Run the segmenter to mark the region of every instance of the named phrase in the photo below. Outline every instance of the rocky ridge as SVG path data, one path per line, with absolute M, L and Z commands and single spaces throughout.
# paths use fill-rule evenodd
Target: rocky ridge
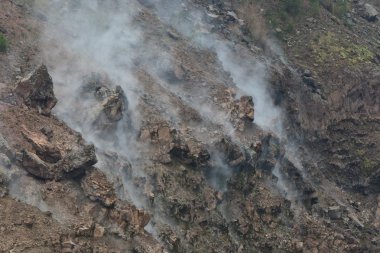
M 303 154 L 302 166 L 288 154 L 286 144 L 274 134 L 260 128 L 255 122 L 255 107 L 252 97 L 235 95 L 241 92 L 231 79 L 218 64 L 213 53 L 191 47 L 178 35 L 165 34 L 167 28 L 158 21 L 146 2 L 143 14 L 136 18 L 154 30 L 166 35 L 163 51 L 172 46 L 177 50 L 176 58 L 181 64 L 181 70 L 174 69 L 175 80 L 169 77 L 169 84 L 191 83 L 179 89 L 173 85 L 169 90 L 159 84 L 144 67 L 135 73 L 145 92 L 138 99 L 137 111 L 143 120 L 136 126 L 126 98 L 127 91 L 96 74 L 94 78 L 84 79 L 82 92 L 73 108 L 86 111 L 90 108 L 86 101 L 92 102 L 89 124 L 101 141 L 119 143 L 118 137 L 117 129 L 121 127 L 132 134 L 135 147 L 139 149 L 138 158 L 127 158 L 121 150 L 109 151 L 103 146 L 88 144 L 81 134 L 71 129 L 51 111 L 57 101 L 53 92 L 53 83 L 46 67 L 42 66 L 24 79 L 2 87 L 0 111 L 1 127 L 0 149 L 1 153 L 0 204 L 5 207 L 0 210 L 0 231 L 5 235 L 0 244 L 1 251 L 30 252 L 251 252 L 375 252 L 379 248 L 377 234 L 379 215 L 376 196 L 377 191 L 378 173 L 371 173 L 364 182 L 356 186 L 360 192 L 345 192 L 326 180 L 319 167 L 325 163 L 316 164 L 313 156 L 308 156 L 308 149 L 322 140 L 316 137 L 311 144 L 296 151 Z M 316 76 L 308 71 L 303 71 L 300 80 L 291 68 L 275 61 L 271 67 L 271 84 L 275 95 L 288 93 L 295 94 L 292 84 L 314 86 L 312 94 L 300 88 L 303 102 L 318 90 L 320 80 L 310 81 Z M 355 127 L 363 122 L 346 119 L 326 128 L 334 138 L 327 138 L 326 152 L 333 150 L 336 135 L 340 135 L 345 148 L 345 131 L 360 135 Z M 223 114 L 223 121 L 208 118 L 186 99 L 201 95 L 206 95 L 195 102 L 211 104 L 213 115 Z M 234 27 L 242 25 L 241 20 L 224 5 L 212 7 Z M 307 119 L 300 116 L 302 128 L 289 125 L 306 136 L 311 135 Z M 165 108 L 179 107 L 178 120 L 167 117 Z M 299 110 L 290 99 L 284 103 L 289 113 Z M 236 53 L 256 54 L 255 50 L 239 51 L 246 41 L 236 48 Z M 11 209 L 17 209 L 24 215 L 12 214 Z M 22 204 L 11 199 L 16 198 L 28 204 Z M 73 122 L 81 122 L 81 118 L 74 118 Z M 160 100 L 167 95 L 170 100 Z M 177 53 L 189 48 L 184 54 Z M 377 133 L 374 120 L 375 138 Z M 235 37 L 232 31 L 228 36 Z

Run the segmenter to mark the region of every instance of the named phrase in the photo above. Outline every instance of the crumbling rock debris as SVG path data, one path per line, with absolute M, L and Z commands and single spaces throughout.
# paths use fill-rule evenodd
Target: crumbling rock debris
M 98 224 L 95 224 L 94 231 L 94 235 L 93 233 L 94 238 L 100 238 L 104 236 L 105 232 L 105 228 L 102 226 Z
M 116 206 L 110 211 L 110 216 L 112 220 L 116 223 L 118 227 L 117 231 L 122 237 L 126 232 L 133 233 L 137 233 L 143 231 L 144 227 L 149 223 L 150 219 L 150 215 L 142 209 L 139 209 L 133 205 L 124 203 L 118 202 Z
M 238 130 L 243 131 L 247 125 L 247 124 L 251 124 L 254 120 L 254 107 L 253 98 L 250 96 L 242 96 L 241 98 L 235 101 L 232 107 L 231 114 L 231 119 L 235 126 Z
M 219 153 L 222 154 L 229 166 L 233 167 L 234 168 L 244 168 L 246 169 L 254 167 L 251 163 L 253 158 L 253 154 L 249 152 L 242 147 L 241 147 L 234 143 L 229 139 L 225 138 L 223 138 L 214 145 Z
M 107 179 L 103 173 L 96 169 L 91 169 L 93 170 L 87 171 L 86 170 L 86 174 L 83 178 L 81 184 L 82 187 L 87 196 L 92 200 L 96 200 L 101 202 L 104 206 L 109 207 L 113 206 L 116 202 L 117 198 L 114 191 L 113 186 Z
M 114 124 L 122 119 L 126 112 L 128 107 L 127 100 L 126 96 L 121 86 L 116 86 L 113 90 L 111 80 L 106 76 L 99 74 L 93 73 L 87 79 L 85 84 L 82 89 L 82 97 L 90 99 L 95 98 L 98 105 L 93 107 L 91 113 L 95 115 L 94 117 L 95 121 L 94 124 L 101 127 L 106 128 L 110 125 L 114 125 Z
M 40 129 L 41 133 L 42 133 L 46 136 L 49 142 L 52 140 L 53 136 L 53 131 L 50 127 L 46 126 L 42 128 L 41 127 L 41 131 Z
M 340 206 L 332 206 L 328 208 L 328 214 L 330 218 L 335 220 L 343 218 L 342 217 L 342 211 Z
M 96 96 L 100 101 L 101 99 L 101 105 L 103 109 L 103 111 L 105 115 L 109 121 L 114 122 L 121 120 L 123 116 L 123 114 L 126 109 L 126 97 L 124 93 L 124 92 L 120 86 L 116 86 L 115 90 L 108 90 L 104 87 L 103 87 L 96 91 Z
M 12 165 L 11 160 L 4 154 L 0 153 L 0 166 L 2 166 L 9 169 Z
M 0 173 L 0 198 L 2 198 L 7 195 L 8 191 L 7 186 L 8 188 L 8 179 L 5 174 L 1 173 L 1 170 Z
M 8 143 L 0 133 L 0 153 L 4 154 L 10 159 L 14 158 L 13 157 L 13 153 Z
M 51 77 L 48 72 L 46 65 L 40 65 L 36 70 L 31 73 L 25 78 L 19 81 L 16 85 L 15 92 L 25 105 L 29 107 L 38 109 L 41 114 L 48 116 L 51 114 L 51 111 L 56 104 L 57 100 L 54 94 L 53 87 L 53 82 Z
M 178 130 L 171 128 L 165 123 L 158 123 L 156 124 L 143 126 L 140 132 L 140 140 L 149 140 L 155 145 L 156 149 L 155 155 L 156 159 L 162 163 L 171 163 L 173 158 L 179 159 L 183 164 L 199 167 L 207 166 L 210 158 L 210 155 L 203 143 L 195 139 L 186 129 Z
M 78 236 L 92 237 L 94 233 L 94 230 L 95 226 L 94 222 L 90 220 L 91 221 L 82 222 L 78 224 L 76 224 L 75 229 L 75 234 Z
M 270 172 L 274 169 L 278 159 L 282 154 L 281 152 L 279 140 L 271 134 L 267 134 L 261 140 L 259 145 L 256 149 L 258 148 L 260 152 L 259 153 L 257 167 L 264 171 L 270 171 Z
M 367 194 L 370 193 L 379 193 L 380 191 L 380 169 L 379 169 L 374 172 L 367 178 L 362 186 Z
M 180 238 L 177 237 L 177 236 L 171 229 L 168 225 L 162 225 L 159 237 L 160 237 L 161 240 L 166 241 L 164 242 L 170 246 L 168 247 L 172 250 L 175 250 L 178 246 L 180 242 Z
M 210 155 L 208 151 L 201 142 L 197 140 L 189 134 L 185 132 L 179 131 L 174 131 L 174 136 L 173 141 L 174 145 L 172 150 L 170 151 L 171 155 L 181 160 L 184 164 L 192 165 L 198 167 L 203 167 L 207 166 L 210 158 Z
M 133 252 L 140 253 L 163 253 L 168 251 L 164 251 L 164 248 L 156 241 L 152 239 L 153 238 L 144 234 L 137 235 L 139 236 L 134 237 L 134 243 Z

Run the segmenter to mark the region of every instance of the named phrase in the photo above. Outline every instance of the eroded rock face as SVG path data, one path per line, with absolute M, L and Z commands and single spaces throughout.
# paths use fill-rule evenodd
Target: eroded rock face
M 84 190 L 86 194 L 90 199 L 100 201 L 104 206 L 109 207 L 113 206 L 116 202 L 117 199 L 114 191 L 113 186 L 107 179 L 105 175 L 98 170 L 94 169 L 86 172 L 86 176 L 82 180 L 81 185 Z
M 130 204 L 123 203 L 119 203 L 111 211 L 110 215 L 112 220 L 115 221 L 118 226 L 117 231 L 121 236 L 125 236 L 125 233 L 132 233 L 141 232 L 148 223 L 150 219 L 150 215 L 142 209 L 139 209 L 134 206 Z
M 233 106 L 231 111 L 231 115 L 232 121 L 235 125 L 235 126 L 238 130 L 243 131 L 247 125 L 251 124 L 254 120 L 254 107 L 253 98 L 250 96 L 242 96 L 241 98 L 235 101 L 234 100 Z
M 51 77 L 45 65 L 38 66 L 38 68 L 16 84 L 15 92 L 26 106 L 38 109 L 41 114 L 48 116 L 50 115 L 51 111 L 56 104 L 57 100 L 54 94 L 53 87 L 53 82 Z
M 98 88 L 95 94 L 95 95 L 98 100 L 101 104 L 104 113 L 106 117 L 109 121 L 114 122 L 118 121 L 122 119 L 126 109 L 127 109 L 126 97 L 121 87 L 119 86 L 118 86 L 113 90 L 104 87 Z
M 0 198 L 2 198 L 7 195 L 8 191 L 8 185 L 9 181 L 7 177 L 1 172 L 1 168 L 0 170 Z
M 31 174 L 39 178 L 44 179 L 54 179 L 59 174 L 54 171 L 53 167 L 42 160 L 35 154 L 30 152 L 26 150 L 25 149 L 22 153 L 22 160 L 21 164 L 23 168 Z
M 36 151 L 37 155 L 43 160 L 50 163 L 55 163 L 62 159 L 62 156 L 60 150 L 55 146 L 51 144 L 46 136 L 38 133 L 34 133 L 30 131 L 24 126 L 23 128 L 23 132 L 22 132 L 25 138 L 31 143 L 33 147 Z
M 193 137 L 186 129 L 178 130 L 169 127 L 168 123 L 163 122 L 144 126 L 140 131 L 140 139 L 143 141 L 150 141 L 155 147 L 155 151 L 154 155 L 157 160 L 163 163 L 171 163 L 173 158 L 179 159 L 181 161 L 185 164 L 197 167 L 202 167 L 207 166 L 210 156 L 209 152 L 205 147 L 203 143 Z
M 229 139 L 225 138 L 224 138 L 216 143 L 215 142 L 215 146 L 217 150 L 222 156 L 226 161 L 230 167 L 236 168 L 240 168 L 245 169 L 252 168 L 253 166 L 252 164 L 255 153 L 252 149 L 250 153 L 242 147 L 240 147 Z
M 183 90 L 184 96 L 189 96 L 197 103 L 196 96 L 205 95 L 218 105 L 223 115 L 229 115 L 235 129 L 234 133 L 224 133 L 220 126 L 203 118 L 194 122 L 179 119 L 175 123 L 153 122 L 152 118 L 166 118 L 165 109 L 178 106 L 179 115 L 190 111 L 180 102 L 158 105 L 159 99 L 145 105 L 153 110 L 140 116 L 147 122 L 141 129 L 140 142 L 151 143 L 140 159 L 141 175 L 136 176 L 124 158 L 110 152 L 104 153 L 109 159 L 101 170 L 107 173 L 107 178 L 101 171 L 91 167 L 96 161 L 93 147 L 83 144 L 82 138 L 67 138 L 72 135 L 71 130 L 57 131 L 55 123 L 49 124 L 39 133 L 41 125 L 30 124 L 15 141 L 27 140 L 16 144 L 27 148 L 23 161 L 27 170 L 41 178 L 63 180 L 44 182 L 46 195 L 59 204 L 71 203 L 69 214 L 77 218 L 73 233 L 74 238 L 54 235 L 63 252 L 129 252 L 125 250 L 114 251 L 102 245 L 95 247 L 90 240 L 99 241 L 106 235 L 107 239 L 122 238 L 132 247 L 131 252 L 162 252 L 162 245 L 168 246 L 174 252 L 270 252 L 277 250 L 281 252 L 338 252 L 343 251 L 361 252 L 367 250 L 354 248 L 360 244 L 367 248 L 370 238 L 357 232 L 357 228 L 353 229 L 352 223 L 361 229 L 360 221 L 366 214 L 357 219 L 353 214 L 347 218 L 345 214 L 334 214 L 334 208 L 326 211 L 326 217 L 319 216 L 311 207 L 318 196 L 315 191 L 325 192 L 329 190 L 314 189 L 306 183 L 300 170 L 284 157 L 279 140 L 253 127 L 254 111 L 252 97 L 242 97 L 238 100 L 233 97 L 221 96 L 222 84 L 211 86 L 220 75 L 214 71 L 223 68 L 206 52 L 192 53 L 193 49 L 182 44 L 183 48 L 188 49 L 185 55 L 180 55 L 183 64 L 169 75 L 169 81 L 181 84 L 189 81 L 199 93 Z M 98 128 L 113 126 L 123 118 L 123 104 L 121 92 L 103 83 L 88 92 L 89 96 L 80 106 L 91 100 L 97 106 L 83 111 L 94 116 L 93 124 Z M 123 174 L 141 191 L 141 198 L 146 197 L 147 209 L 154 210 L 153 223 L 160 239 L 159 243 L 142 229 L 149 223 L 150 216 L 147 212 L 115 198 L 114 187 Z M 204 175 L 204 170 L 193 169 L 200 167 L 217 167 L 210 163 L 209 150 L 218 154 L 222 164 L 235 172 L 223 176 L 228 185 L 223 193 L 210 184 Z M 282 164 L 282 174 L 295 185 L 296 201 L 303 202 L 307 208 L 307 213 L 302 208 L 294 212 L 289 201 L 272 186 L 277 180 L 272 173 L 276 163 Z M 215 9 L 224 2 L 216 0 L 205 3 L 213 19 L 219 16 L 230 24 L 242 23 L 229 0 L 228 11 Z M 365 87 L 360 87 L 347 93 L 350 100 L 349 106 L 358 110 L 368 110 L 361 102 L 377 104 L 378 97 L 372 92 L 361 98 Z M 305 72 L 302 80 L 315 91 L 318 76 Z M 38 228 L 38 222 L 27 216 L 18 226 Z M 156 226 L 161 215 L 173 222 L 168 229 Z M 148 89 L 149 97 L 173 96 L 165 91 L 155 93 Z M 370 175 L 370 184 L 376 187 L 379 183 L 379 173 Z M 327 198 L 317 208 L 337 205 Z M 179 44 L 186 40 L 179 35 L 170 36 Z M 196 85 L 206 80 L 205 87 L 210 86 L 210 93 Z M 153 17 L 143 10 L 140 19 L 149 19 Z M 160 24 L 153 30 L 165 37 Z M 218 78 L 217 83 L 232 83 L 226 78 Z M 292 93 L 283 92 L 275 99 L 282 99 Z M 176 45 L 163 42 L 165 47 L 176 49 Z M 201 133 L 196 132 L 199 125 L 207 129 Z M 221 24 L 220 29 L 229 33 L 225 24 Z M 45 117 L 39 117 L 29 121 L 38 122 Z M 287 188 L 286 193 L 292 194 L 292 189 Z M 292 82 L 287 80 L 284 85 L 289 86 Z M 376 81 L 373 91 L 378 88 Z M 86 172 L 84 179 L 79 178 Z M 223 137 L 233 135 L 230 139 Z M 124 173 L 117 174 L 118 169 Z M 339 94 L 338 98 L 346 96 Z

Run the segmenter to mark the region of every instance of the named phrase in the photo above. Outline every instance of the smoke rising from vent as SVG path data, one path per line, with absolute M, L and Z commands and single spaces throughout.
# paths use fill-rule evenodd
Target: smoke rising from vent
M 249 95 L 254 98 L 255 108 L 255 122 L 264 129 L 274 132 L 278 137 L 283 138 L 285 134 L 283 130 L 281 109 L 275 106 L 268 90 L 266 76 L 267 72 L 266 67 L 267 62 L 263 59 L 242 58 L 246 55 L 251 57 L 252 55 L 247 48 L 237 46 L 212 32 L 214 26 L 206 12 L 203 12 L 189 5 L 185 1 L 173 3 L 170 1 L 161 0 L 163 1 L 150 1 L 150 5 L 154 5 L 157 15 L 166 23 L 174 28 L 197 46 L 215 52 L 217 57 L 225 70 L 230 74 L 234 83 L 241 91 L 240 95 Z
M 45 29 L 41 41 L 41 51 L 55 83 L 55 91 L 59 102 L 55 110 L 56 114 L 73 128 L 81 133 L 85 139 L 95 144 L 99 152 L 112 151 L 123 157 L 127 157 L 132 163 L 132 176 L 127 178 L 124 169 L 109 171 L 102 166 L 107 163 L 98 154 L 100 167 L 114 183 L 122 178 L 120 185 L 126 197 L 139 207 L 145 207 L 146 203 L 141 197 L 141 191 L 134 188 L 131 178 L 146 176 L 135 161 L 141 158 L 142 151 L 146 146 L 136 141 L 137 132 L 144 120 L 140 114 L 139 99 L 151 96 L 148 101 L 162 107 L 163 115 L 174 125 L 178 123 L 181 115 L 169 96 L 155 96 L 149 91 L 163 89 L 179 98 L 182 102 L 195 110 L 205 119 L 223 127 L 226 134 L 234 139 L 234 129 L 226 115 L 207 100 L 185 92 L 186 87 L 173 84 L 166 73 L 177 63 L 166 43 L 164 35 L 146 26 L 144 19 L 149 19 L 140 4 L 134 1 L 97 1 L 92 0 L 76 1 L 52 1 L 46 5 L 35 7 L 46 15 Z M 223 72 L 228 72 L 231 82 L 224 85 L 238 88 L 238 96 L 251 95 L 255 104 L 255 121 L 258 126 L 267 131 L 272 132 L 283 141 L 287 140 L 283 127 L 281 109 L 275 106 L 268 91 L 267 72 L 267 63 L 265 58 L 253 58 L 249 50 L 226 40 L 213 32 L 213 24 L 206 12 L 194 8 L 182 1 L 143 1 L 154 8 L 154 12 L 162 23 L 169 25 L 185 38 L 188 45 L 206 51 L 212 52 Z M 128 114 L 119 122 L 113 132 L 100 132 L 93 126 L 94 116 L 98 110 L 95 99 L 80 96 L 87 79 L 92 73 L 99 73 L 109 78 L 111 89 L 119 85 L 125 93 L 128 101 Z M 225 191 L 227 179 L 232 175 L 232 170 L 225 164 L 221 164 L 220 159 L 216 158 L 219 170 L 212 173 L 210 183 L 219 191 Z M 141 78 L 152 79 L 148 87 L 140 81 Z M 200 94 L 206 97 L 210 94 Z

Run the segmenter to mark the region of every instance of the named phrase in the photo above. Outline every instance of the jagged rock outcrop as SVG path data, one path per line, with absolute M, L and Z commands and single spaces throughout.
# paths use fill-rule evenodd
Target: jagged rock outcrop
M 75 149 L 71 151 L 65 156 L 56 164 L 54 166 L 62 171 L 67 175 L 79 175 L 83 174 L 86 169 L 97 163 L 97 160 L 95 152 L 95 148 L 93 144 L 87 145 L 80 146 Z
M 92 169 L 94 170 L 86 171 L 86 176 L 83 177 L 81 184 L 82 187 L 87 196 L 92 200 L 96 201 L 100 201 L 104 206 L 109 207 L 113 206 L 116 202 L 117 198 L 112 184 L 107 180 L 106 176 L 97 169 Z
M 78 100 L 85 99 L 89 99 L 89 101 L 93 100 L 95 97 L 96 103 L 90 108 L 91 112 L 92 124 L 103 129 L 107 129 L 115 125 L 119 121 L 127 114 L 128 104 L 126 96 L 121 86 L 116 86 L 114 89 L 112 83 L 107 76 L 102 75 L 93 73 L 89 77 L 85 78 L 85 85 L 82 87 L 81 96 Z
M 2 172 L 0 167 L 0 198 L 2 198 L 6 196 L 8 192 L 8 185 L 9 181 L 7 177 Z
M 257 159 L 256 151 L 252 150 L 247 151 L 249 150 L 244 149 L 244 147 L 240 147 L 230 139 L 223 138 L 223 139 L 215 143 L 214 145 L 219 154 L 221 154 L 223 158 L 224 162 L 226 162 L 230 167 L 234 168 L 247 169 L 245 170 L 251 169 L 254 167 L 254 163 L 255 163 L 254 159 Z
M 54 179 L 71 178 L 79 176 L 84 174 L 85 170 L 89 168 L 97 162 L 95 154 L 95 150 L 93 145 L 86 145 L 74 150 L 69 153 L 56 163 L 52 164 L 48 162 L 43 160 L 37 155 L 33 153 L 26 150 L 23 150 L 21 158 L 21 164 L 23 168 L 33 175 L 39 178 L 44 179 Z M 43 152 L 41 157 L 46 157 Z
M 365 67 L 373 68 L 372 53 L 376 55 L 376 24 L 357 17 L 355 1 L 350 11 L 342 7 L 345 24 L 338 26 L 339 18 L 323 11 L 303 24 L 294 21 L 294 33 L 289 35 L 283 28 L 277 29 L 285 41 L 285 54 L 280 57 L 268 47 L 257 49 L 256 40 L 269 41 L 267 36 L 252 38 L 249 29 L 263 28 L 265 20 L 256 20 L 257 14 L 282 8 L 284 3 L 276 1 L 186 1 L 176 6 L 172 1 L 140 1 L 151 9 L 138 5 L 138 13 L 117 35 L 137 24 L 145 41 L 154 42 L 154 54 L 147 48 L 134 45 L 133 63 L 119 64 L 123 57 L 130 58 L 121 50 L 111 56 L 115 65 L 94 61 L 96 71 L 103 67 L 111 75 L 118 71 L 117 80 L 126 70 L 135 77 L 138 84 L 127 91 L 136 97 L 133 115 L 137 123 L 128 125 L 127 104 L 123 91 L 111 83 L 109 78 L 97 75 L 79 92 L 72 92 L 73 101 L 60 116 L 82 131 L 83 137 L 54 116 L 44 117 L 36 112 L 45 102 L 27 97 L 26 101 L 16 92 L 19 104 L 13 103 L 12 96 L 0 83 L 0 131 L 9 142 L 9 146 L 0 144 L 0 167 L 7 173 L 19 164 L 30 174 L 15 176 L 10 183 L 0 178 L 0 251 L 11 252 L 25 249 L 37 252 L 129 252 L 143 253 L 176 252 L 379 252 L 380 242 L 377 234 L 380 224 L 378 164 L 379 123 L 375 118 L 379 113 L 378 75 L 360 71 L 356 64 L 350 71 L 351 58 L 356 52 L 360 61 L 370 55 Z M 261 62 L 270 70 L 263 79 L 271 81 L 265 86 L 274 100 L 274 104 L 286 113 L 281 135 L 277 137 L 254 123 L 255 111 L 252 96 L 235 97 L 245 93 L 237 87 L 239 82 L 257 78 L 254 66 L 249 64 L 251 60 Z M 51 40 L 61 59 L 48 62 L 58 70 L 65 69 L 65 74 L 93 68 L 91 63 L 79 70 L 74 68 L 92 57 L 75 49 L 59 51 L 60 41 Z M 165 25 L 165 18 L 154 12 L 161 3 L 171 11 L 181 10 L 180 17 L 191 29 L 191 40 L 175 30 L 176 24 Z M 334 53 L 325 52 L 331 45 L 317 45 L 318 59 L 308 60 L 314 52 L 303 45 L 335 41 L 335 37 L 350 38 L 348 51 L 345 44 L 332 45 Z M 118 0 L 111 4 L 103 2 L 97 6 L 91 5 L 91 14 L 111 8 L 113 16 L 117 16 Z M 313 154 L 308 154 L 304 148 L 292 154 L 293 137 L 309 142 Z M 198 47 L 197 38 L 218 36 L 219 43 Z M 344 190 L 340 186 L 350 186 L 349 180 L 363 180 L 362 191 Z M 14 16 L 20 21 L 25 17 L 8 12 L 5 20 L 0 18 L 0 26 L 11 22 Z M 157 67 L 149 63 L 156 58 L 166 63 L 168 58 L 176 65 Z M 231 48 L 231 55 L 219 55 L 218 46 L 226 40 L 227 49 Z M 9 190 L 10 195 L 30 204 L 24 205 L 7 197 L 1 198 Z M 233 70 L 241 65 L 249 65 L 237 73 L 244 78 L 237 78 Z M 322 71 L 325 56 L 334 62 Z M 85 144 L 84 137 L 94 139 L 96 147 Z M 191 27 L 193 6 L 196 6 L 195 27 Z M 302 64 L 294 64 L 293 59 L 281 59 L 295 55 Z M 67 58 L 75 67 L 60 65 Z M 355 27 L 364 25 L 362 33 L 355 34 Z M 337 70 L 335 66 L 346 60 L 343 70 Z M 79 35 L 68 31 L 68 40 Z M 79 83 L 84 80 L 74 74 L 73 79 Z M 61 23 L 57 21 L 52 28 L 58 30 Z M 82 10 L 82 5 L 75 5 L 75 12 Z M 7 1 L 0 2 L 0 8 L 7 3 L 19 6 Z M 306 10 L 311 1 L 303 1 Z M 105 17 L 104 28 L 110 26 Z M 205 24 L 200 16 L 205 12 Z M 46 111 L 41 114 L 50 115 L 47 105 Z M 49 26 L 50 19 L 45 19 L 45 25 Z M 72 6 L 63 4 L 70 12 Z M 324 38 L 326 31 L 333 34 Z M 335 187 L 334 181 L 343 182 Z M 98 156 L 100 162 L 94 167 Z M 120 16 L 128 14 L 123 10 Z M 295 43 L 303 43 L 302 48 Z
M 120 230 L 123 234 L 128 231 L 129 226 L 130 233 L 135 233 L 142 232 L 145 226 L 149 223 L 150 219 L 150 215 L 142 209 L 139 209 L 132 205 L 128 204 L 119 203 L 111 212 L 110 216 L 118 225 Z
M 193 137 L 189 131 L 185 129 L 177 130 L 171 127 L 165 122 L 155 124 L 149 124 L 141 128 L 140 133 L 140 139 L 143 141 L 150 141 L 155 148 L 156 151 L 154 153 L 155 159 L 163 163 L 171 163 L 173 158 L 178 159 L 185 164 L 197 167 L 206 167 L 211 156 L 203 143 Z
M 250 96 L 242 96 L 241 98 L 235 101 L 234 102 L 232 106 L 231 115 L 232 121 L 235 125 L 235 126 L 239 131 L 243 131 L 247 125 L 251 124 L 254 120 L 254 107 L 253 98 Z
M 53 84 L 52 79 L 45 65 L 41 65 L 35 70 L 26 77 L 18 82 L 14 91 L 24 104 L 32 108 L 36 108 L 42 114 L 48 116 L 51 114 L 51 111 L 56 104 L 57 100 L 54 94 L 53 88 Z

